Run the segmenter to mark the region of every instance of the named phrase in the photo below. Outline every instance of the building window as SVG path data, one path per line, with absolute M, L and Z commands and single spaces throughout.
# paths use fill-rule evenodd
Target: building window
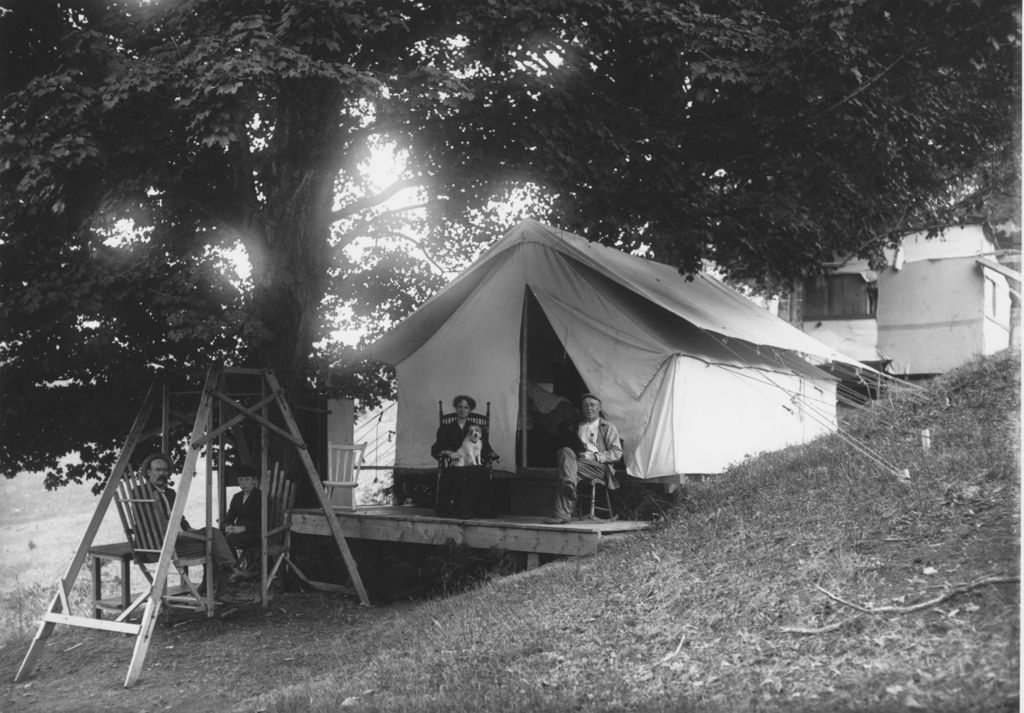
M 803 320 L 874 318 L 877 312 L 878 292 L 877 275 L 871 271 L 858 274 L 843 274 L 819 276 L 805 280 L 803 312 Z
M 1002 291 L 996 281 L 986 275 L 984 283 L 986 312 L 986 316 L 998 320 L 1002 320 L 1004 313 L 1008 311 L 1003 305 Z

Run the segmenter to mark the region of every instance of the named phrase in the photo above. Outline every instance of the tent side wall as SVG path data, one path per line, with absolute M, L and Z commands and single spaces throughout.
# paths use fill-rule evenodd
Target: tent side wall
M 405 468 L 435 468 L 437 463 L 429 455 L 438 425 L 438 401 L 442 401 L 446 412 L 451 411 L 451 400 L 458 394 L 467 394 L 477 401 L 477 411 L 483 412 L 487 401 L 491 404 L 490 444 L 501 459 L 497 466 L 498 470 L 514 470 L 517 417 L 519 408 L 520 329 L 524 293 L 522 272 L 516 268 L 494 272 L 490 279 L 478 285 L 451 317 L 423 344 L 396 367 L 398 411 L 396 425 L 396 465 Z
M 811 379 L 788 373 L 707 364 L 681 355 L 675 361 L 674 373 L 669 382 L 673 391 L 673 421 L 675 429 L 675 473 L 720 473 L 730 465 L 752 455 L 809 441 L 836 430 L 835 382 L 829 379 Z

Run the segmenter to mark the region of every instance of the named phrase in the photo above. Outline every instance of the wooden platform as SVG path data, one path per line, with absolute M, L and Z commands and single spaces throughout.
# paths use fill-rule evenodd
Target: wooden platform
M 346 538 L 422 544 L 442 545 L 449 540 L 475 548 L 486 549 L 493 548 L 536 555 L 543 554 L 582 556 L 596 553 L 601 544 L 646 528 L 650 523 L 639 521 L 617 521 L 609 522 L 577 520 L 564 524 L 546 524 L 541 516 L 505 515 L 482 519 L 439 518 L 430 508 L 402 505 L 398 506 L 362 506 L 353 511 L 336 509 L 335 513 Z M 330 535 L 325 515 L 317 509 L 295 509 L 292 515 L 292 531 L 299 534 Z

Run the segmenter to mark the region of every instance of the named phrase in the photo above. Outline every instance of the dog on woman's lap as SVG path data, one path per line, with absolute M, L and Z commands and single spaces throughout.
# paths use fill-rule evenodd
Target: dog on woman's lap
M 452 458 L 451 467 L 462 467 L 480 465 L 483 445 L 483 430 L 481 426 L 472 423 L 468 428 L 467 433 L 461 445 Z

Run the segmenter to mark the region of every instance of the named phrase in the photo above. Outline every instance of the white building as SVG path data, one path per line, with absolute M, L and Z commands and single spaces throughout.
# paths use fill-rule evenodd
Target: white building
M 907 236 L 899 249 L 886 251 L 887 267 L 873 271 L 865 260 L 850 260 L 837 264 L 830 274 L 805 281 L 801 322 L 805 333 L 856 360 L 882 367 L 896 375 L 919 375 L 941 373 L 962 364 L 979 355 L 993 353 L 1009 347 L 1011 336 L 1011 286 L 1008 276 L 1016 278 L 1013 288 L 1019 290 L 1019 274 L 996 261 L 997 248 L 985 235 L 980 225 L 951 228 L 939 236 L 927 240 L 924 233 Z

